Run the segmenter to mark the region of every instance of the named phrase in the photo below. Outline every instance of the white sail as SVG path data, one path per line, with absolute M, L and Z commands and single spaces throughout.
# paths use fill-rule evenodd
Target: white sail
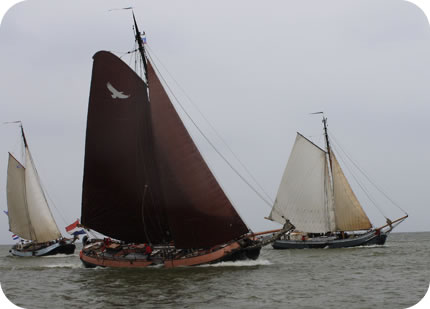
M 25 179 L 26 197 L 28 208 L 29 217 L 35 234 L 35 240 L 39 242 L 44 242 L 59 238 L 62 236 L 58 228 L 50 210 L 46 199 L 40 184 L 39 178 L 37 172 L 34 167 L 29 150 L 26 147 L 26 160 Z
M 336 229 L 340 231 L 365 230 L 370 229 L 372 225 L 351 188 L 335 156 L 333 152 L 331 152 L 332 163 L 333 183 L 334 206 L 336 222 Z
M 7 196 L 8 214 L 10 231 L 24 239 L 32 239 L 34 238 L 30 222 L 25 193 L 25 167 L 19 162 L 9 153 L 7 177 Z
M 332 199 L 329 192 L 326 189 L 328 180 L 326 173 L 327 167 L 326 152 L 321 149 L 300 134 L 298 134 L 284 173 L 273 208 L 268 219 L 284 224 L 286 218 L 300 231 L 318 233 L 323 233 L 332 230 L 334 226 L 334 219 L 331 213 L 331 204 Z

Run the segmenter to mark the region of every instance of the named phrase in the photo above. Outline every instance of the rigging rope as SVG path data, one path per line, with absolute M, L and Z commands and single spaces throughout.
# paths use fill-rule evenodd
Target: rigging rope
M 266 192 L 262 186 L 256 179 L 245 165 L 233 151 L 232 149 L 207 118 L 200 109 L 194 102 L 184 89 L 179 83 L 173 76 L 159 58 L 148 45 L 146 45 L 147 49 L 150 53 L 152 57 L 152 55 L 156 58 L 158 63 L 159 63 L 182 92 L 197 111 L 200 115 L 206 122 L 216 135 L 227 148 L 228 150 L 234 157 L 245 171 L 258 187 L 262 191 L 269 202 L 273 205 L 273 201 L 269 194 Z
M 347 157 L 357 169 L 378 191 L 394 205 L 404 213 L 407 215 L 407 212 L 403 209 L 389 197 L 386 193 L 369 178 L 363 169 L 359 167 L 357 163 L 353 160 L 352 159 L 340 145 L 331 131 L 330 130 L 330 135 L 332 136 L 334 141 L 341 150 Z
M 68 224 L 62 214 L 59 210 L 54 202 L 48 193 L 48 192 L 45 187 L 40 178 L 38 172 L 36 168 L 36 165 L 32 156 L 28 149 L 30 159 L 33 163 L 33 169 L 35 173 L 40 185 L 42 189 L 42 194 L 48 198 L 56 210 L 64 224 L 67 226 Z
M 387 219 L 387 217 L 385 214 L 375 201 L 372 197 L 370 193 L 361 183 L 357 178 L 350 167 L 343 158 L 343 157 L 339 156 L 340 159 L 346 168 L 347 168 L 351 175 L 362 190 L 365 194 L 369 200 L 376 208 L 379 211 L 383 217 Z M 335 148 L 337 151 L 337 147 L 333 147 L 332 145 L 331 149 Z M 338 146 L 337 142 L 336 144 L 335 142 L 336 146 Z
M 165 85 L 180 107 L 185 114 L 198 131 L 202 136 L 214 150 L 225 162 L 236 174 L 244 183 L 248 185 L 248 186 L 265 204 L 271 208 L 272 204 L 245 179 L 239 172 L 227 159 L 215 146 L 204 133 L 190 115 L 181 103 L 172 90 L 164 78 L 153 60 L 151 55 L 148 52 L 148 57 L 149 57 L 153 65 L 159 76 L 163 81 Z

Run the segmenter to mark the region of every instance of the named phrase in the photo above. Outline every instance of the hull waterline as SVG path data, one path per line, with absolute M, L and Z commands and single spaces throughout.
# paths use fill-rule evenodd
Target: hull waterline
M 53 255 L 60 254 L 65 254 L 69 255 L 74 253 L 76 247 L 74 243 L 68 242 L 64 243 L 55 243 L 49 246 L 42 247 L 33 250 L 29 249 L 23 250 L 19 249 L 15 246 L 10 249 L 9 251 L 12 255 L 16 256 L 25 257 L 36 257 Z
M 84 240 L 84 246 L 80 253 L 80 258 L 85 267 L 94 267 L 98 266 L 103 267 L 145 267 L 158 265 L 167 268 L 186 266 L 194 266 L 206 264 L 211 264 L 228 261 L 249 260 L 256 260 L 259 256 L 262 247 L 272 243 L 286 233 L 294 228 L 288 221 L 282 229 L 263 232 L 255 234 L 249 234 L 238 240 L 233 241 L 207 249 L 179 249 L 169 246 L 154 247 L 152 253 L 147 256 L 145 245 L 137 244 L 121 244 L 121 243 L 102 240 L 92 240 L 87 243 Z
M 160 265 L 167 268 L 186 266 L 195 266 L 205 264 L 211 264 L 226 261 L 230 261 L 245 260 L 249 259 L 254 260 L 258 258 L 262 246 L 254 246 L 247 248 L 242 248 L 238 242 L 234 242 L 226 246 L 215 250 L 202 250 L 186 255 L 175 257 L 163 257 L 163 254 L 157 255 L 151 255 L 150 259 L 145 255 L 132 251 L 124 252 L 124 250 L 115 253 L 103 252 L 100 250 L 90 250 L 84 247 L 80 252 L 80 258 L 84 266 L 90 268 L 98 266 L 103 267 L 120 267 L 124 268 L 141 267 Z
M 272 245 L 274 249 L 295 249 L 318 248 L 344 248 L 361 246 L 380 245 L 384 245 L 389 233 L 384 232 L 378 233 L 371 231 L 360 236 L 344 239 L 327 239 L 319 238 L 307 240 L 279 240 L 275 241 Z

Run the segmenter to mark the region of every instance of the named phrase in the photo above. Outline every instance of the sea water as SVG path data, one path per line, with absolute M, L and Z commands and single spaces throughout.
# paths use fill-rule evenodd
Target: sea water
M 6 296 L 16 305 L 26 308 L 114 308 L 122 306 L 129 308 L 349 308 L 408 308 L 420 301 L 427 291 L 430 280 L 430 233 L 392 233 L 384 246 L 330 249 L 275 250 L 268 246 L 263 249 L 257 261 L 228 262 L 211 265 L 170 269 L 155 267 L 143 269 L 121 269 L 105 268 L 85 269 L 79 259 L 78 250 L 72 255 L 60 255 L 49 257 L 23 258 L 11 256 L 8 251 L 10 246 L 0 245 L 0 282 Z

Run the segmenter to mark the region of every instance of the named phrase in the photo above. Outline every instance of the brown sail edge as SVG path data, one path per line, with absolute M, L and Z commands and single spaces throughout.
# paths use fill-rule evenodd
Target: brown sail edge
M 161 263 L 166 267 L 212 263 L 226 260 L 257 259 L 262 245 L 262 235 L 256 236 L 251 233 L 228 199 L 204 160 L 177 113 L 152 66 L 146 58 L 136 23 L 136 36 L 145 66 L 147 84 L 123 61 L 109 52 L 102 51 L 95 54 L 94 59 L 89 102 L 86 138 L 81 221 L 83 225 L 116 240 L 108 238 L 85 241 L 80 256 L 85 266 L 140 267 Z M 277 236 L 279 232 L 266 237 L 265 241 Z

